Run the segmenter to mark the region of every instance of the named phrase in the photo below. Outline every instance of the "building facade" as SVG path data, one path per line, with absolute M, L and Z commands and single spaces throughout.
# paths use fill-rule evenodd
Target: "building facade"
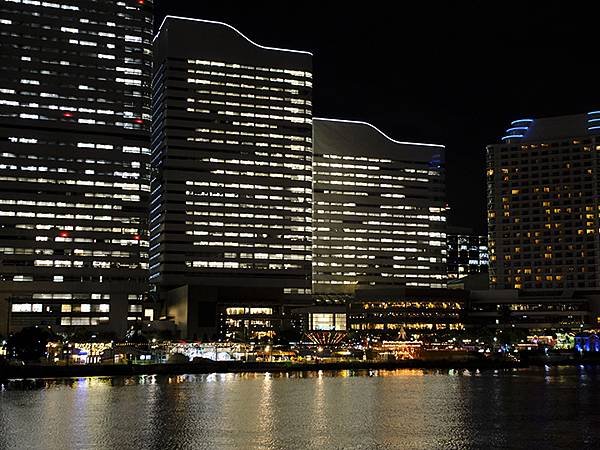
M 541 289 L 525 291 L 514 289 L 495 289 L 484 291 L 473 290 L 469 294 L 469 321 L 473 327 L 482 326 L 497 328 L 519 328 L 537 332 L 547 333 L 555 331 L 579 331 L 583 329 L 596 329 L 600 324 L 600 295 L 597 291 L 575 290 L 547 290 Z
M 168 302 L 168 312 L 189 336 L 213 335 L 218 327 L 218 314 L 243 310 L 257 304 L 275 309 L 274 315 L 280 315 L 282 305 L 310 300 L 311 247 L 312 153 L 312 55 L 307 52 L 265 47 L 254 43 L 231 26 L 222 23 L 168 16 L 162 24 L 154 43 L 155 55 L 152 148 L 152 177 L 150 268 L 151 282 Z
M 30 325 L 46 325 L 67 330 L 75 327 L 119 333 L 144 316 L 143 296 L 147 289 L 148 244 L 147 233 L 147 203 L 149 188 L 149 152 L 152 9 L 152 0 L 95 1 L 89 0 L 44 2 L 32 0 L 10 0 L 0 4 L 0 134 L 0 302 L 9 315 L 3 323 L 9 331 Z
M 600 287 L 600 200 L 600 194 L 598 181 L 600 145 L 600 110 L 585 114 L 537 119 L 514 120 L 500 143 L 487 146 L 488 217 L 490 258 L 490 286 L 497 289 L 591 289 Z
M 465 228 L 449 227 L 447 231 L 447 259 L 448 281 L 460 279 L 469 275 L 474 275 L 484 273 L 488 273 L 489 262 L 489 258 L 487 242 L 487 236 L 475 234 L 471 229 Z
M 364 337 L 369 336 L 385 339 L 397 339 L 401 340 L 416 339 L 425 339 L 437 335 L 452 334 L 465 328 L 466 317 L 467 291 L 461 290 L 443 289 L 402 288 L 398 289 L 370 289 L 362 291 L 357 291 L 355 297 L 347 306 L 347 328 L 356 334 Z
M 395 287 L 441 288 L 446 286 L 446 213 L 444 171 L 444 149 L 443 145 L 402 142 L 393 140 L 371 125 L 363 122 L 315 118 L 313 131 L 314 141 L 313 170 L 314 183 L 313 230 L 313 270 L 312 281 L 314 294 L 351 294 L 357 289 Z

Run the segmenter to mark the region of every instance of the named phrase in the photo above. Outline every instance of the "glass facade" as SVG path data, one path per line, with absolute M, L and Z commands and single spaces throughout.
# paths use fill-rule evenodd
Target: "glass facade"
M 313 281 L 314 294 L 333 293 L 352 293 L 356 288 L 373 287 L 446 287 L 446 209 L 444 197 L 443 145 L 405 143 L 392 140 L 367 123 L 322 119 L 314 119 L 314 140 Z
M 487 241 L 487 237 L 471 234 L 457 234 L 449 231 L 447 237 L 448 254 L 447 256 L 448 278 L 450 280 L 462 278 L 469 275 L 488 272 L 489 260 Z
M 311 101 L 312 79 L 310 54 L 262 47 L 251 42 L 236 30 L 224 24 L 190 19 L 167 17 L 155 41 L 156 63 L 154 79 L 153 178 L 152 182 L 150 270 L 151 282 L 160 284 L 161 288 L 187 284 L 234 285 L 259 284 L 279 288 L 280 294 L 306 294 L 310 293 L 312 180 Z M 190 36 L 197 36 L 198 40 L 189 46 Z
M 149 189 L 149 151 L 152 1 L 141 2 L 134 0 L 97 2 L 92 0 L 43 2 L 34 0 L 12 0 L 0 2 L 0 58 L 3 69 L 0 76 L 0 275 L 0 295 L 12 304 L 11 327 L 38 324 L 62 326 L 77 325 L 104 325 L 115 332 L 125 330 L 128 304 L 139 303 L 146 289 L 148 263 L 147 204 Z M 63 306 L 72 303 L 83 307 L 66 311 Z
M 408 289 L 403 293 L 373 296 L 373 300 L 362 300 L 351 302 L 348 306 L 348 325 L 349 329 L 359 332 L 393 338 L 405 339 L 438 333 L 445 333 L 464 329 L 466 316 L 466 292 L 458 290 L 436 289 L 424 289 L 412 290 Z

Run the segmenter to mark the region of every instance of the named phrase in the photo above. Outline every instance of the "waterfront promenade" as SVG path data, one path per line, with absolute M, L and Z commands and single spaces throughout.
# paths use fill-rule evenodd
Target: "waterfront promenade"
M 600 358 L 596 355 L 580 356 L 576 354 L 565 354 L 552 357 L 538 354 L 523 354 L 518 358 L 511 359 L 501 358 L 486 358 L 440 359 L 428 360 L 418 359 L 387 361 L 349 361 L 275 362 L 210 361 L 179 363 L 145 364 L 87 364 L 65 365 L 36 364 L 18 365 L 5 365 L 0 368 L 0 379 L 45 378 L 99 376 L 155 375 L 170 375 L 216 373 L 267 372 L 282 372 L 360 370 L 388 370 L 408 368 L 437 369 L 457 369 L 486 370 L 520 368 L 535 366 L 556 366 L 563 365 L 600 364 Z

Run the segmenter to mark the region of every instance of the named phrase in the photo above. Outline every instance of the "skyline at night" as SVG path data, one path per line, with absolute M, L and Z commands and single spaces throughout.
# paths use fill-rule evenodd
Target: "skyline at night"
M 181 0 L 158 0 L 155 4 L 155 30 L 167 14 L 221 21 L 236 27 L 258 44 L 309 51 L 314 54 L 315 82 L 313 93 L 315 116 L 367 121 L 393 137 L 409 141 L 438 143 L 446 145 L 447 197 L 450 208 L 448 225 L 473 227 L 477 233 L 485 234 L 485 149 L 487 145 L 499 142 L 506 124 L 521 118 L 537 118 L 590 111 L 598 107 L 594 97 L 595 73 L 577 64 L 579 57 L 592 58 L 595 41 L 591 7 L 555 1 L 546 2 L 542 8 L 532 2 L 498 2 L 484 5 L 461 3 L 445 4 L 431 1 L 402 5 L 397 13 L 382 6 L 371 9 L 336 8 L 322 9 L 315 15 L 316 3 L 310 2 L 290 14 L 273 2 L 240 5 L 229 3 L 199 5 Z
M 595 87 L 596 15 L 585 6 L 553 1 L 371 3 L 205 2 L 185 0 L 0 0 L 0 430 L 0 449 L 192 448 L 238 450 L 596 448 L 600 438 L 600 105 Z

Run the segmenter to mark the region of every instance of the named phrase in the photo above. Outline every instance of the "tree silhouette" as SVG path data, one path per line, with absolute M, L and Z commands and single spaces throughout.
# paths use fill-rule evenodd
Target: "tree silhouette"
M 9 337 L 7 341 L 7 349 L 9 357 L 26 361 L 37 361 L 46 356 L 46 348 L 48 343 L 53 336 L 49 329 L 41 327 L 27 327 Z

